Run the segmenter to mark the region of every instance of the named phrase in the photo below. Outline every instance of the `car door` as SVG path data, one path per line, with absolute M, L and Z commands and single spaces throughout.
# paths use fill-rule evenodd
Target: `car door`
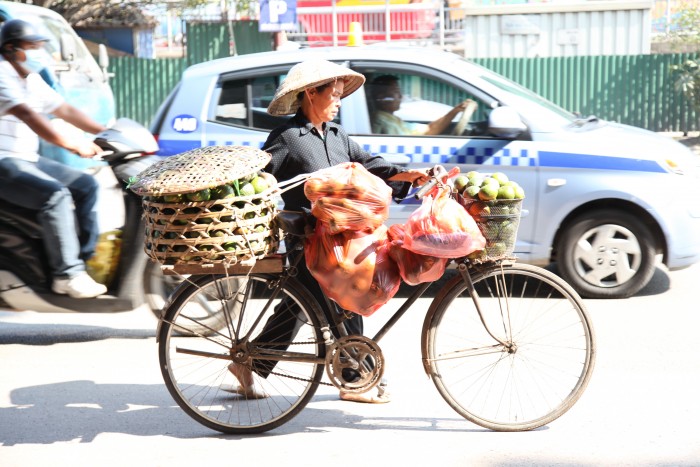
M 526 133 L 517 140 L 496 137 L 488 132 L 488 117 L 492 108 L 498 105 L 497 100 L 467 82 L 449 74 L 429 67 L 387 62 L 353 62 L 352 68 L 366 76 L 367 80 L 363 90 L 352 95 L 344 101 L 343 125 L 355 140 L 367 151 L 382 155 L 391 161 L 413 167 L 428 167 L 439 163 L 447 168 L 457 166 L 462 174 L 474 170 L 485 173 L 502 172 L 522 186 L 526 194 L 515 253 L 528 254 L 534 241 L 538 196 L 538 176 L 539 172 L 537 152 Z M 461 116 L 454 117 L 448 127 L 439 135 L 429 136 L 421 135 L 419 130 L 412 134 L 378 134 L 373 131 L 372 116 L 375 109 L 373 84 L 378 77 L 387 75 L 397 76 L 402 93 L 400 109 L 393 113 L 416 130 L 441 117 L 460 102 L 468 98 L 477 101 L 478 107 L 462 134 L 453 134 Z M 401 203 L 393 206 L 388 224 L 403 223 L 415 209 L 419 201 L 410 196 Z

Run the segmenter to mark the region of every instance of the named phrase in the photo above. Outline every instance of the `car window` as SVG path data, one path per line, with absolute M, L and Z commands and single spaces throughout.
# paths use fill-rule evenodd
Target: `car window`
M 267 114 L 267 108 L 274 95 L 277 85 L 283 77 L 279 75 L 268 75 L 241 79 L 230 79 L 222 80 L 219 84 L 217 105 L 214 110 L 213 120 L 220 123 L 265 130 L 270 130 L 278 126 L 285 121 L 287 117 L 277 117 Z
M 285 78 L 287 74 L 273 73 L 266 75 L 259 73 L 256 77 L 240 79 L 222 79 L 214 96 L 218 95 L 218 100 L 210 119 L 220 123 L 246 127 L 261 130 L 271 130 L 279 126 L 288 120 L 289 116 L 273 116 L 267 113 L 267 109 L 275 94 L 277 87 Z M 333 121 L 338 124 L 341 117 L 337 116 Z
M 476 97 L 450 84 L 433 77 L 399 72 L 395 69 L 383 69 L 374 67 L 371 71 L 363 72 L 367 79 L 365 86 L 371 126 L 373 134 L 399 134 L 407 136 L 422 136 L 425 132 L 428 124 L 444 116 L 455 106 L 466 99 L 471 99 L 479 103 L 478 107 L 464 133 L 468 135 L 484 135 L 489 107 Z M 458 113 L 443 134 L 451 135 L 460 117 Z

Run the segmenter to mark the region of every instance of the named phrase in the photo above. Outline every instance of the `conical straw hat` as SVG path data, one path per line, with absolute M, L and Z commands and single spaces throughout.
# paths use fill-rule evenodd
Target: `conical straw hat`
M 274 97 L 267 110 L 269 114 L 277 116 L 289 115 L 296 112 L 300 104 L 298 94 L 306 89 L 316 87 L 335 80 L 342 79 L 345 84 L 341 99 L 349 95 L 365 83 L 364 76 L 346 67 L 324 60 L 307 60 L 293 66 L 277 90 Z

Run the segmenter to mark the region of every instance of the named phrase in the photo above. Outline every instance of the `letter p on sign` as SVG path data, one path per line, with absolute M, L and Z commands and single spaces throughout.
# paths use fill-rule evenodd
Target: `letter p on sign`
M 286 1 L 282 0 L 269 0 L 270 16 L 270 23 L 280 23 L 280 16 L 284 15 L 287 11 L 287 5 Z

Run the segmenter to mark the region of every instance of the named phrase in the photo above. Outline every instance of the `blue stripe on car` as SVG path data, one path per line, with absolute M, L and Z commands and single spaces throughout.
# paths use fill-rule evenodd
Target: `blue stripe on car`
M 667 172 L 664 168 L 660 166 L 658 162 L 651 160 L 644 160 L 628 158 L 568 153 L 561 152 L 539 151 L 539 166 L 544 167 L 585 168 L 594 169 L 617 170 L 645 172 Z

